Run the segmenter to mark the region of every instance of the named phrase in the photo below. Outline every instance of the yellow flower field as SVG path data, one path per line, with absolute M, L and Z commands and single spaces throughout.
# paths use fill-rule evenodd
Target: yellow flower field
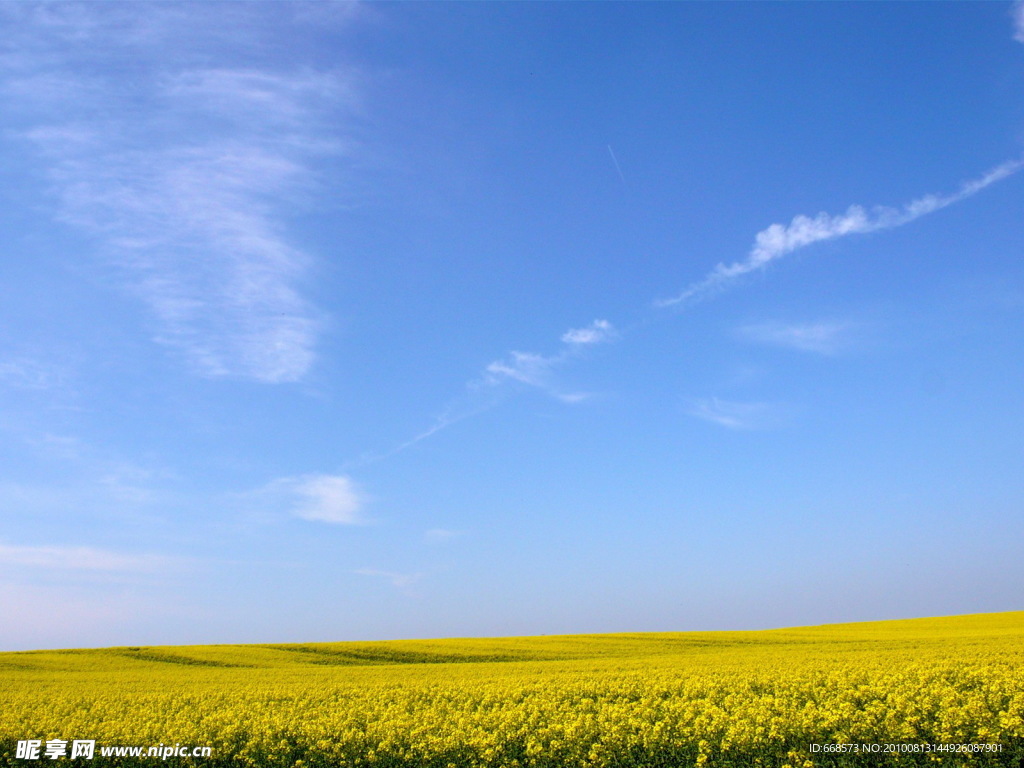
M 1021 765 L 1024 758 L 1024 612 L 748 632 L 673 633 L 354 643 L 118 648 L 0 654 L 0 767 L 62 764 L 70 759 L 46 757 L 47 742 L 95 741 L 95 756 L 73 760 L 76 765 L 327 766 L 523 766 L 598 768 L 617 766 L 745 766 Z M 158 745 L 163 749 L 210 747 L 209 757 L 104 757 L 101 747 Z M 38 758 L 19 757 L 18 742 L 39 741 Z

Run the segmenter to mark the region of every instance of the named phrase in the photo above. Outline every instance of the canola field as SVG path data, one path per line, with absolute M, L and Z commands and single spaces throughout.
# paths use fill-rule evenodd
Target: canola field
M 460 640 L 156 647 L 0 653 L 0 766 L 82 765 L 278 766 L 286 768 L 377 766 L 437 768 L 707 766 L 810 768 L 814 766 L 1024 766 L 1024 612 L 760 631 L 570 636 Z M 70 759 L 73 741 L 95 741 L 95 753 Z M 25 750 L 28 739 L 38 743 L 36 756 Z M 195 747 L 208 748 L 207 756 L 190 756 Z M 142 746 L 142 757 L 122 751 Z M 151 745 L 164 755 L 144 756 Z

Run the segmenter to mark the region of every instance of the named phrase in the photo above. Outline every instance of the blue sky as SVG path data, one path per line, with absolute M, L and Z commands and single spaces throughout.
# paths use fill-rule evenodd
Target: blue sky
M 8 3 L 0 7 L 0 496 L 0 649 L 749 628 L 1019 609 L 1024 588 L 1024 399 L 1024 6 L 1002 3 L 287 4 Z

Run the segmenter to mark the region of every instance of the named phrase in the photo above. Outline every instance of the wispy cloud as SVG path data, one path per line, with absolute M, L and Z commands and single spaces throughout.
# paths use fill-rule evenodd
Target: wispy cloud
M 1024 0 L 1017 0 L 1012 7 L 1012 14 L 1014 26 L 1014 39 L 1024 44 Z
M 176 563 L 174 559 L 159 555 L 149 554 L 127 554 L 82 546 L 17 546 L 0 544 L 0 565 L 14 565 L 20 567 L 53 570 L 100 571 L 109 572 L 159 572 Z
M 972 196 L 989 186 L 1014 174 L 1024 168 L 1024 157 L 1003 163 L 977 178 L 966 182 L 954 193 L 947 195 L 927 195 L 898 208 L 876 206 L 869 211 L 860 206 L 851 206 L 844 214 L 832 215 L 823 212 L 812 218 L 804 215 L 797 215 L 788 225 L 773 224 L 756 235 L 755 242 L 746 259 L 730 264 L 719 264 L 701 280 L 693 284 L 676 297 L 655 302 L 657 306 L 668 307 L 699 299 L 724 287 L 741 276 L 764 267 L 788 254 L 818 242 L 898 227 Z
M 489 385 L 497 385 L 506 380 L 512 380 L 533 387 L 545 387 L 551 368 L 561 360 L 560 356 L 544 356 L 532 353 L 513 351 L 505 359 L 493 361 L 486 366 L 484 380 Z
M 22 517 L 33 517 L 40 521 L 62 519 L 70 515 L 77 518 L 135 525 L 158 520 L 179 510 L 184 498 L 180 485 L 181 479 L 169 468 L 145 459 L 125 456 L 72 435 L 59 435 L 11 424 L 0 424 L 0 437 L 9 442 L 16 440 L 23 455 L 30 458 L 44 470 L 40 479 L 22 482 L 0 478 L 0 506 Z
M 64 387 L 66 380 L 65 372 L 55 365 L 44 363 L 34 358 L 22 357 L 0 359 L 0 385 L 15 389 L 30 390 L 46 390 Z
M 822 321 L 808 324 L 789 324 L 778 322 L 768 322 L 743 326 L 736 330 L 740 338 L 757 343 L 786 347 L 802 351 L 828 355 L 834 355 L 849 342 L 849 333 L 853 327 L 851 323 Z
M 310 475 L 297 478 L 289 478 L 278 482 L 294 496 L 294 503 L 291 511 L 295 516 L 312 521 L 349 525 L 359 524 L 363 522 L 360 515 L 364 503 L 364 499 L 351 479 L 343 475 Z
M 761 402 L 744 402 L 723 400 L 714 398 L 696 399 L 690 401 L 686 411 L 689 415 L 732 430 L 755 430 L 772 428 L 780 425 L 783 420 L 782 410 L 778 405 Z
M 600 343 L 612 340 L 616 337 L 616 332 L 609 321 L 596 319 L 589 326 L 578 329 L 571 329 L 562 335 L 561 342 L 570 345 L 587 345 Z
M 299 518 L 307 521 L 337 525 L 365 525 L 371 522 L 364 513 L 369 498 L 350 476 L 343 474 L 311 474 L 277 478 L 256 489 L 225 495 L 224 504 L 242 511 L 252 519 L 265 524 L 281 521 L 286 518 Z
M 438 528 L 434 528 L 426 531 L 423 538 L 429 543 L 434 544 L 441 544 L 464 535 L 463 531 Z
M 37 151 L 60 205 L 59 218 L 92 234 L 131 289 L 154 313 L 156 341 L 181 352 L 195 372 L 208 377 L 237 376 L 268 382 L 300 380 L 313 363 L 320 324 L 318 313 L 301 293 L 311 257 L 290 243 L 284 218 L 315 178 L 315 162 L 326 154 L 348 151 L 335 126 L 354 100 L 351 76 L 307 69 L 225 68 L 198 63 L 217 60 L 223 41 L 206 39 L 206 49 L 181 57 L 181 43 L 168 39 L 160 25 L 179 27 L 187 22 L 154 6 L 123 7 L 117 12 L 88 5 L 37 11 L 20 19 L 16 46 L 0 66 L 0 86 L 7 96 L 7 109 L 34 123 L 20 133 Z M 123 69 L 125 57 L 133 61 L 132 77 L 109 78 L 108 71 Z M 181 39 L 204 41 L 202 29 Z
M 617 340 L 620 334 L 608 320 L 596 319 L 588 326 L 568 330 L 559 337 L 563 347 L 557 352 L 549 355 L 511 350 L 505 357 L 487 364 L 481 374 L 467 383 L 463 394 L 447 406 L 428 428 L 408 439 L 386 453 L 363 457 L 361 463 L 380 461 L 403 451 L 466 419 L 488 410 L 498 404 L 507 393 L 510 385 L 535 389 L 563 403 L 574 404 L 590 399 L 593 395 L 589 392 L 566 391 L 559 386 L 555 377 L 557 369 L 582 353 L 588 347 Z
M 618 337 L 610 321 L 598 319 L 586 327 L 568 330 L 560 337 L 563 347 L 557 354 L 549 355 L 512 351 L 505 358 L 494 361 L 486 366 L 482 379 L 471 386 L 499 386 L 509 380 L 544 390 L 553 397 L 568 402 L 579 402 L 581 393 L 563 393 L 552 384 L 551 375 L 554 369 L 563 364 L 586 347 L 611 341 Z
M 476 400 L 476 398 L 466 398 L 467 402 L 459 402 L 451 405 L 435 419 L 433 424 L 426 429 L 401 443 L 386 453 L 367 456 L 363 458 L 363 462 L 373 462 L 397 454 L 461 421 L 483 412 L 493 405 L 494 400 Z

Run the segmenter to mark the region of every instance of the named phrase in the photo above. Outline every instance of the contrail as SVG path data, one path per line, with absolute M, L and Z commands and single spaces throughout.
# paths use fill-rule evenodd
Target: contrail
M 701 280 L 693 284 L 676 297 L 656 301 L 655 305 L 661 307 L 677 305 L 688 300 L 699 298 L 710 291 L 719 289 L 736 278 L 760 268 L 792 252 L 821 241 L 899 227 L 921 217 L 971 197 L 987 187 L 1020 171 L 1024 166 L 1024 157 L 1004 162 L 977 178 L 963 183 L 956 192 L 942 196 L 930 194 L 912 201 L 901 208 L 876 206 L 869 211 L 858 205 L 851 206 L 844 214 L 832 215 L 823 212 L 813 218 L 803 215 L 796 216 L 789 225 L 773 224 L 756 235 L 755 243 L 745 260 L 728 264 L 720 263 Z
M 503 387 L 510 383 L 538 389 L 552 397 L 566 403 L 577 403 L 589 398 L 591 394 L 583 392 L 564 392 L 548 379 L 554 369 L 580 355 L 582 349 L 615 341 L 620 337 L 620 332 L 608 320 L 596 319 L 586 327 L 568 329 L 560 338 L 562 350 L 550 355 L 544 355 L 511 351 L 508 356 L 488 364 L 479 377 L 469 381 L 462 396 L 448 405 L 429 427 L 384 453 L 365 454 L 344 467 L 369 465 L 400 453 L 457 423 L 495 407 L 507 394 Z
M 624 186 L 626 186 L 626 181 L 624 177 L 619 164 L 612 148 L 610 144 L 607 147 L 612 160 L 616 170 Z

